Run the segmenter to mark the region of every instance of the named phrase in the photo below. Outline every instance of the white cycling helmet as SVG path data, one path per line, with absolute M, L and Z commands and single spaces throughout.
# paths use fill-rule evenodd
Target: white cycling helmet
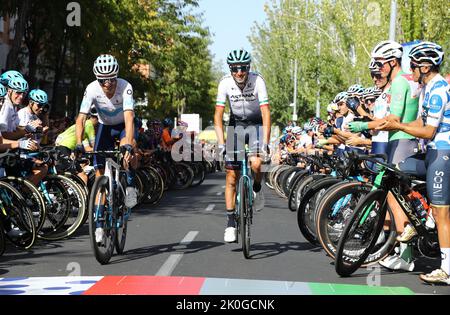
M 293 126 L 292 133 L 295 134 L 301 134 L 302 132 L 302 128 L 298 126 L 294 127 Z
M 118 74 L 119 70 L 119 65 L 116 59 L 116 58 L 111 55 L 105 54 L 103 54 L 98 57 L 95 61 L 93 67 L 93 71 L 95 75 L 98 79 L 107 79 L 116 78 Z
M 410 51 L 409 56 L 413 61 L 419 65 L 427 64 L 431 64 L 437 66 L 439 66 L 443 61 L 444 57 L 444 53 L 441 46 L 435 43 L 431 42 L 422 42 L 417 45 Z
M 345 101 L 348 96 L 347 92 L 345 91 L 343 92 L 341 92 L 336 95 L 333 101 L 333 103 L 338 104 L 340 102 Z
M 353 84 L 355 85 L 350 86 L 348 90 L 347 91 L 348 96 L 362 96 L 362 95 L 364 91 L 364 87 L 362 85 L 358 84 Z
M 403 48 L 400 44 L 396 42 L 391 40 L 386 40 L 388 41 L 383 41 L 376 45 L 371 54 L 371 58 L 382 58 L 386 60 L 399 59 L 402 57 L 403 53 Z

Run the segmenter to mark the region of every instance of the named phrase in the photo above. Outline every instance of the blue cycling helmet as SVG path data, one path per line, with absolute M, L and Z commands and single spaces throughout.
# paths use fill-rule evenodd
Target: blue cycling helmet
M 15 77 L 9 80 L 7 85 L 9 89 L 11 89 L 17 92 L 26 92 L 28 89 L 28 84 L 26 80 L 22 77 Z
M 23 78 L 23 75 L 19 72 L 14 70 L 10 70 L 5 72 L 0 76 L 0 83 L 4 85 L 5 86 L 7 86 L 9 81 L 13 78 L 14 78 L 18 77 Z
M 173 120 L 170 118 L 165 118 L 162 123 L 164 127 L 173 126 Z
M 7 92 L 7 91 L 3 84 L 0 83 L 0 98 L 2 98 L 6 96 Z
M 247 64 L 251 63 L 251 57 L 250 53 L 243 49 L 238 49 L 240 50 L 234 50 L 229 53 L 227 58 L 227 62 L 229 65 L 234 64 Z
M 29 94 L 30 100 L 39 104 L 47 104 L 48 102 L 48 97 L 46 92 L 42 90 L 38 89 L 32 89 Z

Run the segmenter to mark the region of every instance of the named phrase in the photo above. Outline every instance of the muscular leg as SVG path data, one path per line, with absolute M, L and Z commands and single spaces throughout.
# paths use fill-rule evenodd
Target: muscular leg
M 239 171 L 233 170 L 228 170 L 227 168 L 226 177 L 225 197 L 226 209 L 229 210 L 233 210 L 235 209 L 236 189 L 236 182 L 238 177 L 239 179 Z

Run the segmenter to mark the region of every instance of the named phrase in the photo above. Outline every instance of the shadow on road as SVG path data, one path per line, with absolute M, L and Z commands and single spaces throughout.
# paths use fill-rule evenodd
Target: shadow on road
M 175 243 L 160 245 L 155 245 L 143 247 L 126 251 L 122 257 L 109 263 L 114 264 L 141 259 L 157 255 L 170 253 L 191 254 L 211 249 L 212 248 L 224 245 L 223 243 L 206 241 L 194 241 L 187 245 L 180 245 L 179 243 Z
M 251 253 L 250 259 L 262 259 L 279 255 L 284 253 L 288 251 L 315 251 L 320 248 L 311 244 L 308 242 L 291 242 L 283 243 L 270 242 L 262 243 L 251 244 L 250 251 L 251 249 L 250 255 Z M 242 249 L 236 249 L 232 251 L 242 251 Z

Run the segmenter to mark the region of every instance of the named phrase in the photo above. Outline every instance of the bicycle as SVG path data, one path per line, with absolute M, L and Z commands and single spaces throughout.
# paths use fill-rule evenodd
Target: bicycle
M 248 156 L 249 152 L 247 144 L 244 150 L 232 152 L 241 155 L 243 152 L 243 158 L 240 162 L 240 176 L 237 187 L 236 200 L 236 220 L 237 228 L 236 230 L 238 234 L 236 240 L 237 243 L 240 235 L 241 238 L 243 254 L 246 259 L 250 259 L 250 250 L 251 226 L 253 218 L 253 180 L 250 174 L 250 170 L 248 164 Z
M 93 185 L 89 200 L 89 229 L 91 244 L 95 257 L 100 264 L 106 264 L 110 261 L 115 249 L 118 254 L 123 254 L 126 240 L 128 219 L 131 213 L 131 209 L 126 207 L 124 203 L 126 182 L 124 175 L 121 171 L 120 159 L 121 151 L 116 150 L 112 151 L 102 151 L 88 152 L 89 155 L 94 154 L 103 155 L 106 159 L 104 175 L 97 177 Z M 104 237 L 101 242 L 97 243 L 95 234 L 96 228 L 101 226 L 103 222 Z M 104 211 L 99 207 L 104 205 Z
M 386 218 L 387 208 L 387 196 L 390 191 L 401 207 L 403 211 L 418 233 L 417 240 L 417 246 L 420 253 L 424 256 L 431 258 L 439 258 L 440 252 L 436 228 L 428 228 L 423 220 L 420 219 L 411 203 L 409 196 L 410 192 L 414 190 L 424 196 L 426 196 L 426 185 L 418 181 L 420 178 L 400 171 L 389 165 L 373 159 L 368 158 L 366 159 L 379 165 L 383 168 L 374 181 L 374 189 L 369 193 L 360 201 L 343 232 L 339 242 L 335 259 L 335 264 L 336 272 L 342 276 L 349 276 L 358 269 L 370 253 L 376 249 L 377 241 L 381 233 L 383 233 L 383 226 Z

